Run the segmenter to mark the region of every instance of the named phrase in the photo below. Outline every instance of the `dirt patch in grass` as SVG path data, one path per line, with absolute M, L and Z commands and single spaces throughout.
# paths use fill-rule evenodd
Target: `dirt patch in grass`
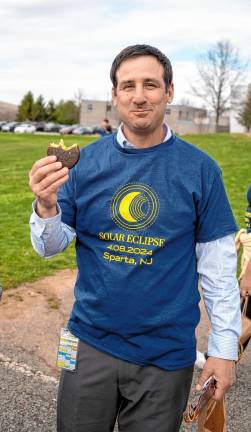
M 33 363 L 38 365 L 41 371 L 49 375 L 58 376 L 58 371 L 55 365 L 60 328 L 66 325 L 73 303 L 73 289 L 76 277 L 76 271 L 72 270 L 61 270 L 55 275 L 44 278 L 33 283 L 29 283 L 23 284 L 15 289 L 10 289 L 4 293 L 0 306 L 0 351 L 2 352 L 6 349 L 12 349 L 15 353 L 15 348 L 26 353 L 38 361 Z

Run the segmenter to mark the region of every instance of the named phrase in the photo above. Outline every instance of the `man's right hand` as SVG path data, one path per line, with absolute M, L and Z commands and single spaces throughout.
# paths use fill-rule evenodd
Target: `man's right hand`
M 29 185 L 32 191 L 35 195 L 37 199 L 37 206 L 36 210 L 38 214 L 41 218 L 47 218 L 55 216 L 57 213 L 57 194 L 60 187 L 68 180 L 69 176 L 69 169 L 66 167 L 62 168 L 62 163 L 57 161 L 56 156 L 49 156 L 35 162 L 32 167 L 31 171 L 29 173 Z

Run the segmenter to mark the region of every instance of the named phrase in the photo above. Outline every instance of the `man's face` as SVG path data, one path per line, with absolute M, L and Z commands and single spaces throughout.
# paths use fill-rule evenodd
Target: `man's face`
M 166 104 L 171 102 L 173 98 L 173 83 L 166 92 L 166 89 L 163 74 L 163 67 L 154 56 L 146 55 L 126 60 L 121 64 L 116 73 L 117 81 L 117 87 L 113 89 L 113 101 L 114 105 L 117 109 L 118 113 L 120 119 L 128 129 L 135 133 L 143 134 L 152 132 L 162 125 L 165 114 Z

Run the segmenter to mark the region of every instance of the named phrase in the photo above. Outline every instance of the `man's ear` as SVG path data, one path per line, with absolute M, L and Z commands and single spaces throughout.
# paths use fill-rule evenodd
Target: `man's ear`
M 173 101 L 174 93 L 174 85 L 172 82 L 169 86 L 168 90 L 167 91 L 167 103 L 169 104 Z
M 113 87 L 112 90 L 112 101 L 115 108 L 117 105 L 117 92 L 115 87 Z

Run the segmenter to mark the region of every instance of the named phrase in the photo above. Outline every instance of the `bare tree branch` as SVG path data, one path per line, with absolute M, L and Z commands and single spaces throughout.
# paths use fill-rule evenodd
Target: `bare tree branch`
M 231 109 L 231 106 L 234 105 L 240 96 L 240 86 L 243 82 L 248 63 L 243 63 L 240 59 L 238 51 L 228 40 L 219 41 L 210 49 L 199 57 L 197 64 L 198 79 L 196 84 L 191 85 L 191 89 L 194 95 L 202 99 L 214 111 L 216 120 L 216 131 L 218 130 L 219 122 L 219 117 L 225 112 Z

